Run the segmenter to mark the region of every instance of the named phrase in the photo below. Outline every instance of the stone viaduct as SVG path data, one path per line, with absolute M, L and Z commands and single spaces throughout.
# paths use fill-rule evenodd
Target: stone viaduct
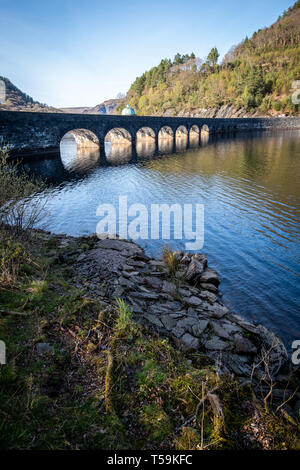
M 67 132 L 82 129 L 92 132 L 97 138 L 100 150 L 100 156 L 105 155 L 104 142 L 108 132 L 114 129 L 123 130 L 131 141 L 133 159 L 136 154 L 136 145 L 137 133 L 143 128 L 149 128 L 155 140 L 156 147 L 158 150 L 158 137 L 160 130 L 168 128 L 175 144 L 176 131 L 182 126 L 185 128 L 188 142 L 191 128 L 200 134 L 203 127 L 211 134 L 226 134 L 257 130 L 294 129 L 300 129 L 300 117 L 285 118 L 203 118 L 183 117 L 99 115 L 56 113 L 47 113 L 0 111 L 0 145 L 8 145 L 12 156 L 28 156 L 54 153 L 58 153 L 61 140 Z

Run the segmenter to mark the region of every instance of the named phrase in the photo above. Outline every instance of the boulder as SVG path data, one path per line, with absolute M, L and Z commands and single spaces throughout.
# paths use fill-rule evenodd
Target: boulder
M 184 352 L 192 351 L 196 351 L 199 347 L 199 339 L 194 337 L 190 334 L 189 333 L 185 333 L 180 339 L 176 338 L 177 339 L 174 339 L 177 344 L 178 347 Z
M 219 337 L 215 336 L 213 337 L 205 343 L 205 348 L 209 350 L 222 351 L 228 348 L 230 343 L 222 341 Z
M 257 349 L 256 347 L 250 340 L 239 335 L 235 335 L 235 349 L 238 354 L 255 354 L 257 353 Z
M 203 290 L 204 291 L 201 291 L 199 295 L 201 299 L 209 301 L 210 303 L 214 303 L 218 300 L 217 299 L 216 295 L 211 292 Z
M 207 283 L 205 283 L 201 282 L 200 285 L 201 288 L 207 291 L 209 291 L 215 294 L 218 294 L 218 289 L 215 285 Z
M 183 297 L 183 302 L 189 306 L 195 307 L 200 306 L 201 306 L 203 302 L 199 297 L 193 296 L 189 296 L 191 297 Z
M 216 335 L 221 338 L 226 339 L 230 339 L 230 337 L 229 333 L 225 330 L 220 322 L 212 321 L 211 324 L 213 330 Z
M 229 311 L 226 307 L 220 304 L 215 304 L 213 305 L 209 305 L 207 306 L 207 310 L 209 314 L 211 317 L 219 319 L 225 316 Z
M 160 320 L 156 315 L 148 314 L 144 314 L 143 317 L 149 322 L 158 327 L 163 327 L 163 325 Z
M 192 283 L 196 283 L 200 278 L 204 270 L 204 268 L 203 264 L 198 261 L 197 259 L 193 259 L 188 266 L 185 276 L 186 281 Z
M 162 287 L 162 291 L 168 293 L 172 295 L 176 294 L 176 285 L 174 283 L 167 281 L 163 281 Z
M 203 333 L 207 327 L 209 323 L 209 321 L 207 320 L 198 320 L 197 323 L 192 326 L 192 334 L 197 337 L 200 337 Z
M 217 286 L 221 283 L 220 282 L 217 272 L 215 270 L 208 268 L 201 274 L 200 282 L 203 283 L 208 283 Z
M 167 330 L 172 330 L 176 325 L 177 321 L 171 316 L 166 314 L 162 314 L 160 318 L 163 324 Z

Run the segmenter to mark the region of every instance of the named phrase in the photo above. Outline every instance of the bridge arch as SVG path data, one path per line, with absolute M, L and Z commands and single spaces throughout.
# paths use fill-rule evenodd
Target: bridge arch
M 104 140 L 104 149 L 107 161 L 112 164 L 116 163 L 117 164 L 124 163 L 128 162 L 131 158 L 132 154 L 132 135 L 129 130 L 121 127 L 116 127 L 108 130 L 105 135 Z
M 161 139 L 173 139 L 174 135 L 174 133 L 171 127 L 167 125 L 161 127 L 158 133 L 158 137 Z
M 176 128 L 175 133 L 177 139 L 177 137 L 181 138 L 179 137 L 184 137 L 188 135 L 188 130 L 186 126 L 184 125 L 180 125 Z
M 150 127 L 144 126 L 137 130 L 135 136 L 136 134 L 136 151 L 137 157 L 142 158 L 150 157 L 155 154 L 156 146 L 156 134 L 154 130 Z
M 189 146 L 192 148 L 196 148 L 199 146 L 200 136 L 200 130 L 198 125 L 196 124 L 192 124 L 189 130 Z
M 206 124 L 203 124 L 200 130 L 200 141 L 202 146 L 206 146 L 209 141 L 210 135 L 211 134 L 213 133 L 213 127 Z
M 88 129 L 82 128 L 72 129 L 62 133 L 60 141 L 60 145 L 66 141 L 73 142 L 76 147 L 99 147 L 99 139 L 95 133 Z
M 173 130 L 170 126 L 166 125 L 164 125 L 159 129 L 158 134 L 158 149 L 161 154 L 169 154 L 173 152 L 175 147 L 174 146 L 174 135 L 175 135 Z
M 80 128 L 78 129 L 73 129 L 63 133 L 59 143 L 60 153 L 62 164 L 67 171 L 84 171 L 92 168 L 98 165 L 100 155 L 99 140 L 95 133 L 87 129 Z
M 136 139 L 155 139 L 155 137 L 156 135 L 154 130 L 150 127 L 148 127 L 144 126 L 137 130 L 136 135 Z
M 179 125 L 176 129 L 175 136 L 176 147 L 176 151 L 177 151 L 181 152 L 186 150 L 188 145 L 189 136 L 189 132 L 187 127 L 183 125 Z

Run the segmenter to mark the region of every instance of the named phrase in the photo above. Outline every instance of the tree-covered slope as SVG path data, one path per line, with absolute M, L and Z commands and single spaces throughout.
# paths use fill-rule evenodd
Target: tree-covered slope
M 276 115 L 284 113 L 288 115 L 299 114 L 299 105 L 292 102 L 293 82 L 300 79 L 300 1 L 298 0 L 288 11 L 283 13 L 273 25 L 255 32 L 251 38 L 247 38 L 227 53 L 220 65 L 218 65 L 218 52 L 216 48 L 212 49 L 205 60 L 197 59 L 194 53 L 184 55 L 176 54 L 174 60 L 165 59 L 158 65 L 137 78 L 131 86 L 123 103 L 117 109 L 118 113 L 121 109 L 127 101 L 136 110 L 137 114 L 165 114 L 170 115 L 187 114 L 202 115 L 209 110 L 217 110 L 225 105 L 227 110 L 231 108 L 231 114 L 267 114 Z

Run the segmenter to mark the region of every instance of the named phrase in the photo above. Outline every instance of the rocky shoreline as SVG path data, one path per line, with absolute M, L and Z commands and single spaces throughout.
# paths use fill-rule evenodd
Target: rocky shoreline
M 141 247 L 131 241 L 108 237 L 100 239 L 95 235 L 80 237 L 86 241 L 86 251 L 68 251 L 68 245 L 76 239 L 63 235 L 53 235 L 43 231 L 42 236 L 46 239 L 53 237 L 59 240 L 59 246 L 67 251 L 57 257 L 56 263 L 68 263 L 72 283 L 86 295 L 97 300 L 104 307 L 111 305 L 114 299 L 121 298 L 131 307 L 135 320 L 164 336 L 169 337 L 173 343 L 184 352 L 198 352 L 213 362 L 219 374 L 231 375 L 242 381 L 250 379 L 258 385 L 267 374 L 280 382 L 285 380 L 290 370 L 289 358 L 284 344 L 274 333 L 262 325 L 251 323 L 231 312 L 221 301 L 218 288 L 220 280 L 216 271 L 208 267 L 206 255 L 186 253 L 177 250 L 173 255 L 176 265 L 176 271 L 171 273 L 165 261 L 149 258 Z

